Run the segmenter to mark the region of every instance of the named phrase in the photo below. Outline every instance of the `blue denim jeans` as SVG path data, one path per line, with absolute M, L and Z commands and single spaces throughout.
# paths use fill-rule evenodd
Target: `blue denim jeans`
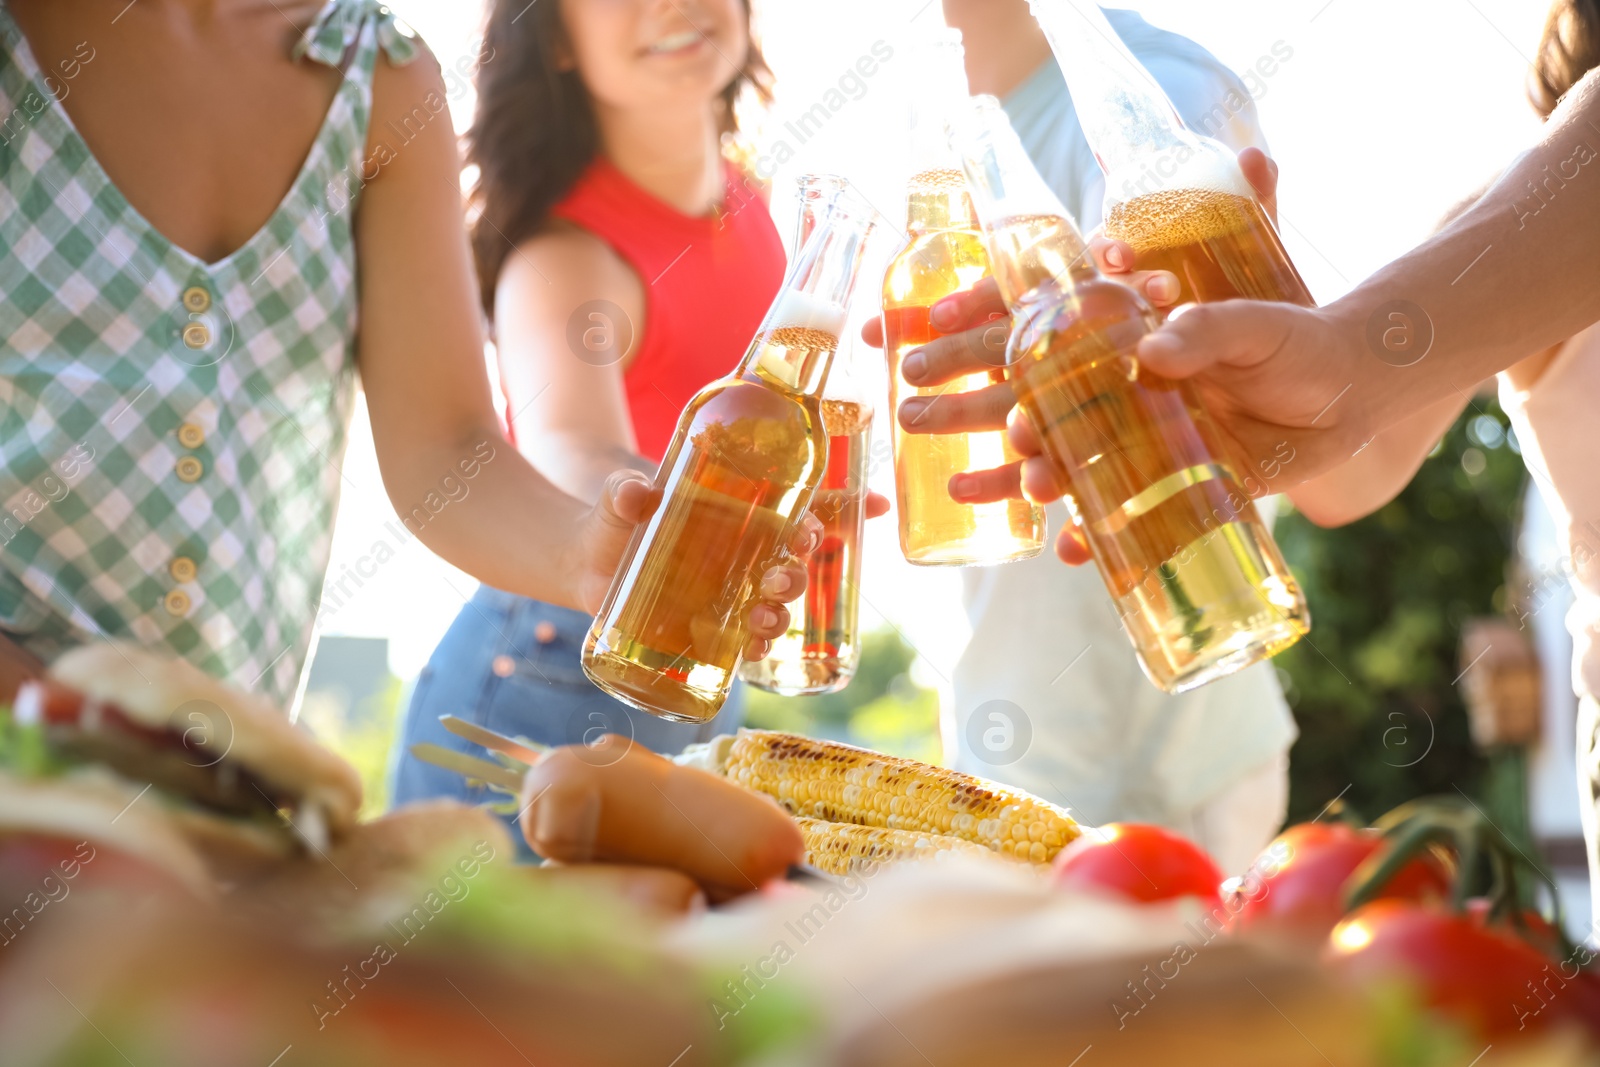
M 483 749 L 444 730 L 438 716 L 453 714 L 495 731 L 554 746 L 585 743 L 605 732 L 620 734 L 663 754 L 675 754 L 690 744 L 736 730 L 743 717 L 743 685 L 737 684 L 717 718 L 699 725 L 670 722 L 632 708 L 608 696 L 586 678 L 579 662 L 591 616 L 483 586 L 462 610 L 416 680 L 392 760 L 391 797 L 394 804 L 430 798 L 452 798 L 475 804 L 506 798 L 482 786 L 470 787 L 459 775 L 416 759 L 408 750 L 413 743 L 426 742 L 481 757 Z M 523 859 L 532 858 L 513 819 L 507 818 Z

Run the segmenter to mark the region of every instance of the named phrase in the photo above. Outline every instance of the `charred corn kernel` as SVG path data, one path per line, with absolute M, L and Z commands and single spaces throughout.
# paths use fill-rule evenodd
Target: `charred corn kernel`
M 1046 863 L 1081 832 L 1069 812 L 1036 797 L 955 771 L 834 742 L 771 731 L 742 730 L 728 746 L 722 770 L 735 784 L 776 797 L 794 816 L 961 838 L 1017 860 Z
M 958 838 L 934 834 L 828 821 L 803 817 L 797 819 L 807 850 L 807 862 L 826 872 L 844 876 L 862 867 L 909 860 L 940 860 L 955 854 L 993 858 L 993 853 L 981 846 Z

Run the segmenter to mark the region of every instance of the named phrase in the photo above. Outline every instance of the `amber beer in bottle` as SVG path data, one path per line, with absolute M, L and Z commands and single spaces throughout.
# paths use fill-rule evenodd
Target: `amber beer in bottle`
M 998 343 L 992 352 L 994 367 L 933 388 L 913 388 L 901 378 L 900 365 L 908 353 L 942 336 L 931 324 L 930 309 L 944 297 L 970 288 L 989 275 L 989 264 L 959 162 L 951 152 L 943 131 L 947 115 L 967 102 L 960 33 L 947 29 L 925 48 L 915 67 L 923 82 L 913 93 L 911 176 L 908 183 L 907 241 L 888 266 L 882 292 L 882 314 L 888 369 L 900 542 L 906 560 L 921 565 L 984 565 L 1031 557 L 1042 551 L 1045 532 L 1044 510 L 1020 499 L 980 505 L 959 503 L 950 496 L 948 485 L 954 474 L 1000 467 L 1017 459 L 1002 431 L 943 434 L 910 434 L 899 425 L 898 411 L 903 398 L 970 392 L 1005 380 L 1004 356 Z M 1003 324 L 993 335 L 1004 337 Z
M 1134 290 L 1101 277 L 1064 208 L 1035 170 L 995 99 L 986 96 L 955 124 L 951 135 L 962 154 L 1001 291 L 1015 324 L 1007 353 L 1018 401 L 1062 481 L 1070 487 L 1068 500 L 1148 677 L 1169 693 L 1191 689 L 1282 651 L 1309 630 L 1305 601 L 1266 527 L 1225 456 L 1216 428 L 1189 384 L 1156 377 L 1139 369 L 1137 342 L 1160 323 L 1157 313 Z
M 1246 298 L 1311 306 L 1315 303 L 1288 255 L 1273 224 L 1238 165 L 1235 154 L 1222 143 L 1189 130 L 1164 92 L 1124 45 L 1093 0 L 1030 0 L 1032 9 L 1059 60 L 1086 137 L 1106 177 L 1103 226 L 1107 236 L 1127 242 L 1135 251 L 1139 270 L 1169 270 L 1179 279 L 1182 303 Z M 1212 113 L 1227 118 L 1225 107 Z
M 787 696 L 820 694 L 845 688 L 859 665 L 859 586 L 872 409 L 865 401 L 825 397 L 820 408 L 828 442 L 826 468 L 809 510 L 822 525 L 822 539 L 807 562 L 807 586 L 803 598 L 789 605 L 791 624 L 788 631 L 774 642 L 768 658 L 744 663 L 740 675 L 749 684 Z
M 750 685 L 783 695 L 808 695 L 841 690 L 854 675 L 859 662 L 859 584 L 873 410 L 849 357 L 836 354 L 823 394 L 821 411 L 828 442 L 826 468 L 809 511 L 823 526 L 821 543 L 808 559 L 805 597 L 789 605 L 791 624 L 764 660 L 744 662 L 739 676 Z M 835 175 L 806 175 L 799 178 L 801 209 L 794 248 L 802 248 L 837 196 L 843 191 L 844 181 Z
M 734 373 L 703 388 L 687 406 L 653 483 L 655 506 L 636 532 L 586 640 L 582 661 L 586 674 L 599 687 L 627 703 L 673 721 L 702 722 L 713 718 L 726 698 L 748 640 L 747 613 L 758 595 L 761 576 L 781 555 L 810 504 L 827 468 L 828 443 L 820 396 L 846 319 L 846 310 L 872 223 L 872 209 L 842 195 L 798 254 L 783 287 Z

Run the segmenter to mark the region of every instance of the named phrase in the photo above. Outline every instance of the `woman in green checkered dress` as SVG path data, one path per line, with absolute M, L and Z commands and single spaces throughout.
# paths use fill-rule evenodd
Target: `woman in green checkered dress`
M 308 657 L 327 564 L 355 378 L 361 374 L 385 487 L 407 527 L 444 558 L 498 588 L 593 611 L 650 495 L 642 477 L 617 474 L 593 509 L 559 493 L 503 441 L 485 373 L 482 334 L 462 219 L 456 150 L 441 72 L 409 29 L 373 0 L 316 3 L 158 0 L 0 0 L 0 639 L 0 700 L 64 647 L 107 635 L 167 648 L 231 683 L 290 702 Z M 771 602 L 755 609 L 758 636 L 781 634 L 787 613 Z

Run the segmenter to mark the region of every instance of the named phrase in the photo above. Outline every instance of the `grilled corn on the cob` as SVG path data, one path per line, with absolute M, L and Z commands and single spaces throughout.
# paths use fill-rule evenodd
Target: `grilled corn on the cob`
M 994 853 L 982 846 L 956 837 L 799 817 L 796 821 L 805 840 L 808 863 L 828 873 L 846 875 L 864 866 L 908 860 L 938 860 L 955 853 L 994 858 Z
M 741 730 L 736 736 L 709 749 L 713 767 L 743 787 L 772 795 L 794 816 L 960 838 L 1023 862 L 1047 863 L 1081 831 L 1066 810 L 1029 795 L 955 771 L 838 743 L 773 731 Z

